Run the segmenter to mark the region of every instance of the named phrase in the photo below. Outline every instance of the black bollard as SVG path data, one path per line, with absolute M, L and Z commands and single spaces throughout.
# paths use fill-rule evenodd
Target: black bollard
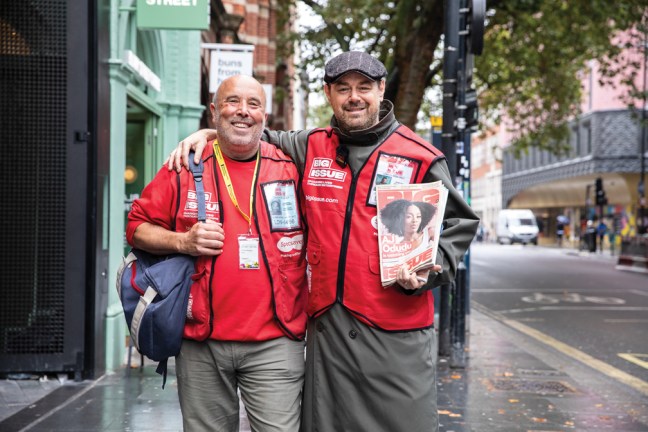
M 448 357 L 450 354 L 450 323 L 451 319 L 450 306 L 450 294 L 453 289 L 454 283 L 446 284 L 440 286 L 440 299 L 439 322 L 439 331 L 438 354 L 441 357 Z
M 451 344 L 451 349 L 449 365 L 453 368 L 464 368 L 466 364 L 466 355 L 465 350 L 466 330 L 467 295 L 466 272 L 466 267 L 463 261 L 459 264 L 452 297 L 450 334 Z

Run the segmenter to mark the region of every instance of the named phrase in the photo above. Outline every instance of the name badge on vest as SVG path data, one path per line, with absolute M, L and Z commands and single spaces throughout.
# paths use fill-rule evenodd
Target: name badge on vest
M 259 261 L 259 238 L 249 234 L 243 234 L 238 236 L 239 252 L 239 268 L 243 270 L 254 270 L 260 268 Z
M 420 165 L 419 161 L 402 156 L 389 154 L 380 152 L 376 166 L 375 172 L 370 191 L 370 195 L 368 199 L 368 204 L 376 206 L 376 196 L 375 189 L 376 185 L 392 184 L 410 184 L 414 182 Z
M 272 232 L 277 231 L 291 231 L 301 229 L 301 224 L 296 189 L 294 181 L 290 180 L 284 180 L 275 182 L 263 183 L 262 188 L 267 208 Z

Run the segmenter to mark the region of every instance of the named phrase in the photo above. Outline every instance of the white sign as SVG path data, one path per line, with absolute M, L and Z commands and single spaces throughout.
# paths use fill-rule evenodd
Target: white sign
M 270 84 L 262 84 L 262 86 L 264 90 L 266 98 L 266 114 L 272 114 L 272 110 L 273 106 L 272 101 L 273 86 Z
M 161 79 L 134 53 L 127 49 L 124 53 L 124 62 L 135 74 L 138 78 L 158 92 L 161 90 Z
M 220 44 L 203 44 L 203 48 L 211 49 L 210 74 L 210 84 L 209 89 L 210 93 L 215 93 L 222 82 L 229 77 L 237 75 L 242 75 L 253 76 L 253 55 L 254 45 Z

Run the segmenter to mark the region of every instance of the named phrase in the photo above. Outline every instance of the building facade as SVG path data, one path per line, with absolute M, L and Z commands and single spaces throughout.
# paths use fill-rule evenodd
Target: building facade
M 104 156 L 108 161 L 108 208 L 102 215 L 107 226 L 108 262 L 107 270 L 109 288 L 105 323 L 106 333 L 106 368 L 111 371 L 123 364 L 127 335 L 121 304 L 114 289 L 117 270 L 128 247 L 125 241 L 125 222 L 131 204 L 160 168 L 163 161 L 179 140 L 197 129 L 205 107 L 200 103 L 200 30 L 177 30 L 138 28 L 136 0 L 112 0 L 110 4 L 109 29 L 109 56 L 99 60 L 108 64 L 109 84 L 109 152 Z
M 606 87 L 600 84 L 596 66 L 593 62 L 589 71 L 583 75 L 583 93 L 582 114 L 570 122 L 569 151 L 559 156 L 533 147 L 517 159 L 509 147 L 512 137 L 502 125 L 493 126 L 473 141 L 472 177 L 473 181 L 473 207 L 482 217 L 483 224 L 491 231 L 491 239 L 495 239 L 496 216 L 501 208 L 531 208 L 538 219 L 541 233 L 540 243 L 556 244 L 557 218 L 569 221 L 565 228 L 565 238 L 573 246 L 578 246 L 588 221 L 603 220 L 614 235 L 612 240 L 618 243 L 621 237 L 631 237 L 637 234 L 637 216 L 640 204 L 639 187 L 641 173 L 642 143 L 645 138 L 637 111 L 628 107 L 622 96 L 626 88 L 618 82 Z M 608 202 L 601 206 L 596 203 L 596 179 L 600 180 Z M 473 157 L 484 153 L 491 156 Z
M 0 373 L 17 372 L 46 373 L 69 373 L 78 379 L 92 378 L 125 365 L 129 343 L 122 308 L 115 289 L 117 270 L 128 247 L 125 241 L 125 221 L 132 202 L 160 168 L 165 158 L 180 140 L 199 128 L 211 96 L 208 90 L 209 64 L 203 42 L 248 43 L 255 45 L 254 74 L 260 81 L 279 87 L 277 67 L 290 69 L 275 56 L 276 18 L 272 2 L 204 1 L 204 28 L 171 28 L 166 24 L 159 27 L 138 23 L 138 0 L 27 0 L 18 2 L 2 2 L 0 9 L 0 150 L 7 159 L 21 155 L 27 169 L 3 171 L 2 237 L 13 246 L 3 252 L 3 264 L 12 271 L 1 272 L 0 288 Z M 275 121 L 291 128 L 289 100 L 274 104 Z M 181 7 L 197 2 L 165 2 L 162 6 Z
M 267 107 L 268 118 L 267 126 L 274 129 L 285 130 L 293 129 L 293 107 L 296 92 L 294 79 L 295 71 L 292 54 L 280 55 L 277 46 L 278 34 L 289 30 L 293 23 L 290 21 L 284 24 L 278 18 L 277 2 L 269 0 L 222 0 L 222 2 L 211 2 L 211 14 L 213 22 L 209 30 L 202 33 L 202 43 L 207 44 L 217 43 L 250 45 L 254 47 L 253 64 L 253 75 L 266 89 L 270 102 Z M 208 107 L 213 95 L 209 91 L 210 61 L 213 54 L 209 49 L 202 49 L 202 103 Z M 200 124 L 205 127 L 212 126 L 207 111 Z

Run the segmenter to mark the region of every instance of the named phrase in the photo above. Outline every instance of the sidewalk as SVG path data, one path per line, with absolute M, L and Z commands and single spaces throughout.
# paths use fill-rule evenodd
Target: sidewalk
M 600 431 L 631 432 L 648 431 L 648 397 L 618 383 L 536 342 L 478 310 L 476 306 L 471 313 L 468 360 L 466 369 L 451 369 L 443 359 L 439 363 L 438 377 L 440 430 L 445 432 L 488 431 L 579 431 L 596 432 Z M 166 389 L 162 390 L 160 377 L 154 372 L 154 365 L 148 365 L 141 369 L 134 369 L 128 378 L 124 371 L 92 381 L 59 383 L 31 381 L 0 380 L 0 394 L 4 404 L 25 404 L 23 409 L 0 420 L 0 431 L 182 431 L 174 370 L 171 366 Z
M 648 432 L 648 393 L 641 393 L 584 365 L 512 328 L 499 317 L 473 302 L 469 325 L 467 361 L 465 369 L 451 369 L 445 359 L 440 359 L 438 366 L 438 400 L 439 418 L 442 432 L 538 432 L 581 431 Z M 155 373 L 153 362 L 143 368 L 132 369 L 128 377 L 124 369 L 93 381 L 76 382 L 56 379 L 0 380 L 0 432 L 18 431 L 182 431 L 174 366 L 171 362 L 166 389 L 161 389 L 161 377 Z M 608 254 L 585 253 L 584 258 L 606 260 L 611 264 L 614 258 Z M 582 254 L 571 249 L 555 249 L 555 253 Z M 242 431 L 248 431 L 246 419 L 242 414 Z

